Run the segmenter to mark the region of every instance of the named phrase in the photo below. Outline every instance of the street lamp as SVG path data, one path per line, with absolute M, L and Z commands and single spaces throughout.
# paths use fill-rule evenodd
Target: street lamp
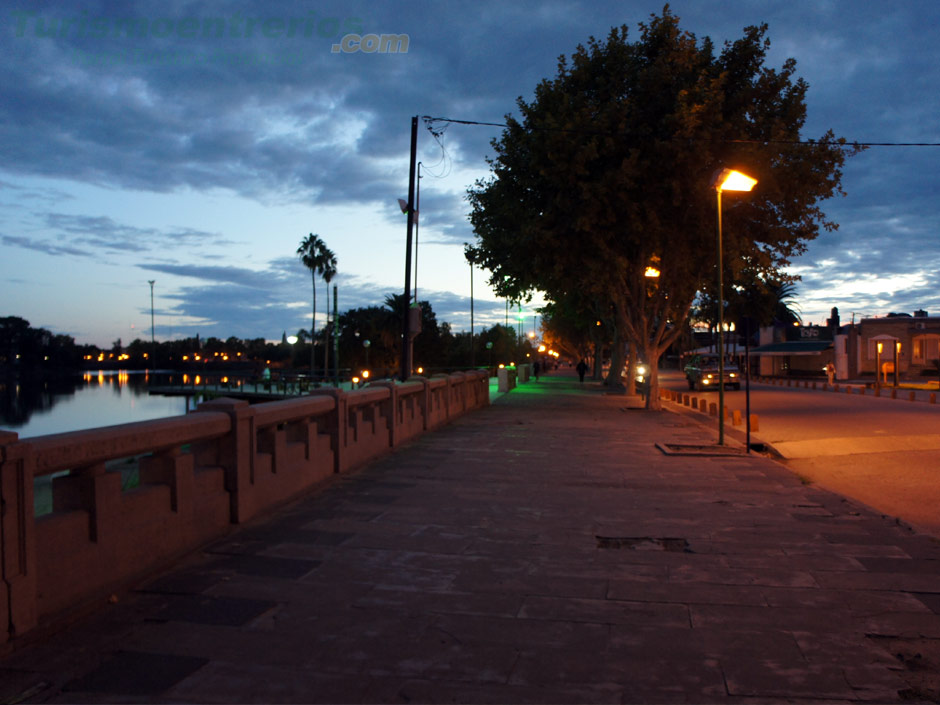
M 475 368 L 474 341 L 474 299 L 473 276 L 473 271 L 475 258 L 469 244 L 464 243 L 464 251 L 465 257 L 468 262 L 470 269 L 470 314 L 471 320 L 470 343 L 470 367 Z
M 877 354 L 876 357 L 876 390 L 880 392 L 882 370 L 881 369 L 881 357 L 883 350 L 883 343 L 880 341 L 876 343 Z
M 724 364 L 723 327 L 724 320 L 723 313 L 724 304 L 723 295 L 722 238 L 722 209 L 721 200 L 723 191 L 750 191 L 758 181 L 738 171 L 726 168 L 719 171 L 713 179 L 712 184 L 716 191 L 717 199 L 717 262 L 718 306 L 718 320 L 719 340 L 718 344 L 719 366 L 719 434 L 718 445 L 724 445 Z
M 894 346 L 894 364 L 893 385 L 896 389 L 898 387 L 899 377 L 899 356 L 901 348 L 901 340 L 896 340 Z

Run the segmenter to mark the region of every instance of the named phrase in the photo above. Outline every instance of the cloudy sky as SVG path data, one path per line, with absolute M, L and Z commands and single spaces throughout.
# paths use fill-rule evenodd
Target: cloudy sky
M 407 193 L 410 118 L 418 114 L 497 123 L 544 78 L 554 76 L 558 56 L 622 23 L 635 29 L 663 4 L 646 0 L 525 2 L 489 1 L 252 2 L 179 0 L 140 2 L 7 0 L 0 11 L 4 67 L 0 77 L 0 315 L 20 315 L 35 325 L 101 345 L 150 335 L 150 285 L 153 279 L 157 339 L 191 335 L 275 338 L 309 325 L 310 277 L 294 253 L 305 234 L 317 232 L 338 255 L 340 307 L 380 305 L 385 296 L 404 288 L 405 222 L 396 201 Z M 862 142 L 940 143 L 940 4 L 933 0 L 679 0 L 670 5 L 686 30 L 720 43 L 740 37 L 745 26 L 768 22 L 773 67 L 792 56 L 809 85 L 807 139 L 832 128 L 837 135 Z M 940 147 L 874 147 L 849 161 L 842 183 L 848 195 L 823 205 L 841 229 L 820 236 L 793 268 L 803 278 L 797 290 L 805 321 L 820 322 L 838 305 L 843 319 L 923 308 L 940 316 Z M 488 171 L 484 160 L 498 128 L 451 124 L 439 142 L 422 125 L 418 137 L 423 171 L 417 281 L 420 298 L 430 300 L 440 320 L 468 329 L 470 284 L 461 244 L 470 240 L 465 189 Z M 501 321 L 505 310 L 477 274 L 477 324 Z M 348 36 L 408 35 L 396 54 Z

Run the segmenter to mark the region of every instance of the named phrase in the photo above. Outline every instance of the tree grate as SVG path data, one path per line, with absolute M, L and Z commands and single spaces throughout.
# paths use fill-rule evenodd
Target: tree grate
M 614 537 L 596 536 L 597 548 L 610 549 L 623 549 L 645 551 L 683 552 L 688 553 L 693 553 L 687 540 L 683 538 L 628 537 Z

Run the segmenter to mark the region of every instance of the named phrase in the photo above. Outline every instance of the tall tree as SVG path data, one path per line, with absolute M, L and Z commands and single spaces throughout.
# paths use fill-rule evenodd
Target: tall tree
M 723 261 L 730 281 L 744 267 L 771 279 L 823 229 L 838 227 L 826 219 L 817 202 L 841 192 L 841 166 L 854 150 L 828 132 L 812 142 L 801 142 L 807 84 L 795 76 L 795 60 L 787 60 L 779 70 L 763 66 L 769 46 L 766 25 L 745 28 L 743 36 L 716 53 L 713 43 L 682 30 L 668 6 L 640 27 L 639 41 L 629 42 L 627 26 L 612 29 L 604 42 L 592 37 L 568 59 L 560 57 L 556 78 L 539 83 L 532 102 L 517 101 L 521 119 L 506 116 L 507 127 L 493 145 L 492 176 L 469 189 L 477 261 L 492 272 L 491 284 L 502 297 L 540 288 L 554 302 L 577 293 L 611 303 L 614 327 L 611 369 L 619 376 L 624 354 L 621 335 L 652 367 L 647 407 L 659 409 L 657 366 L 660 357 L 681 332 L 697 292 L 715 288 L 715 194 L 710 177 L 721 167 L 734 166 L 758 179 L 758 188 L 745 199 L 725 198 Z M 647 268 L 655 262 L 659 277 L 647 277 Z
M 330 328 L 330 304 L 329 287 L 330 283 L 337 272 L 337 259 L 334 253 L 322 242 L 319 254 L 319 259 L 321 267 L 321 273 L 324 280 L 326 292 L 326 321 L 324 341 L 324 378 L 329 378 L 329 352 L 331 331 Z
M 325 245 L 321 238 L 317 234 L 310 233 L 303 240 L 298 248 L 297 253 L 303 264 L 311 271 L 312 289 L 312 316 L 310 332 L 311 346 L 310 375 L 314 376 L 315 360 L 315 342 L 316 294 L 316 276 L 323 273 L 322 251 Z

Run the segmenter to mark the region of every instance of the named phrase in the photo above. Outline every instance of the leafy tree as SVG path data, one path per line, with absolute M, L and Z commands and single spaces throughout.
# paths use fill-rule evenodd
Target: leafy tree
M 372 371 L 373 377 L 384 376 L 385 370 L 395 370 L 400 352 L 400 322 L 388 308 L 373 306 L 371 307 L 351 309 L 339 315 L 340 345 L 343 360 L 348 361 L 351 368 L 356 371 L 367 369 Z M 366 340 L 370 341 L 367 349 L 363 344 Z
M 720 168 L 732 165 L 758 179 L 758 187 L 745 198 L 725 197 L 723 260 L 729 283 L 740 270 L 749 269 L 770 280 L 823 229 L 833 229 L 817 202 L 841 192 L 841 166 L 854 150 L 828 132 L 815 141 L 797 144 L 805 120 L 807 83 L 795 76 L 796 61 L 787 60 L 779 70 L 764 66 L 769 44 L 766 25 L 745 28 L 743 36 L 717 52 L 712 42 L 681 30 L 669 7 L 640 26 L 640 39 L 629 43 L 627 26 L 612 29 L 605 41 L 591 38 L 568 59 L 560 57 L 556 78 L 540 82 L 530 103 L 518 99 L 519 119 L 508 116 L 502 136 L 493 142 L 492 176 L 470 188 L 471 219 L 477 238 L 473 256 L 493 274 L 490 281 L 499 295 L 517 297 L 536 288 L 558 302 L 577 293 L 610 303 L 614 330 L 611 369 L 619 375 L 623 360 L 622 335 L 652 367 L 647 407 L 659 408 L 657 365 L 660 356 L 681 333 L 697 292 L 715 288 L 715 193 L 709 178 Z M 658 278 L 645 276 L 651 264 L 657 264 Z

